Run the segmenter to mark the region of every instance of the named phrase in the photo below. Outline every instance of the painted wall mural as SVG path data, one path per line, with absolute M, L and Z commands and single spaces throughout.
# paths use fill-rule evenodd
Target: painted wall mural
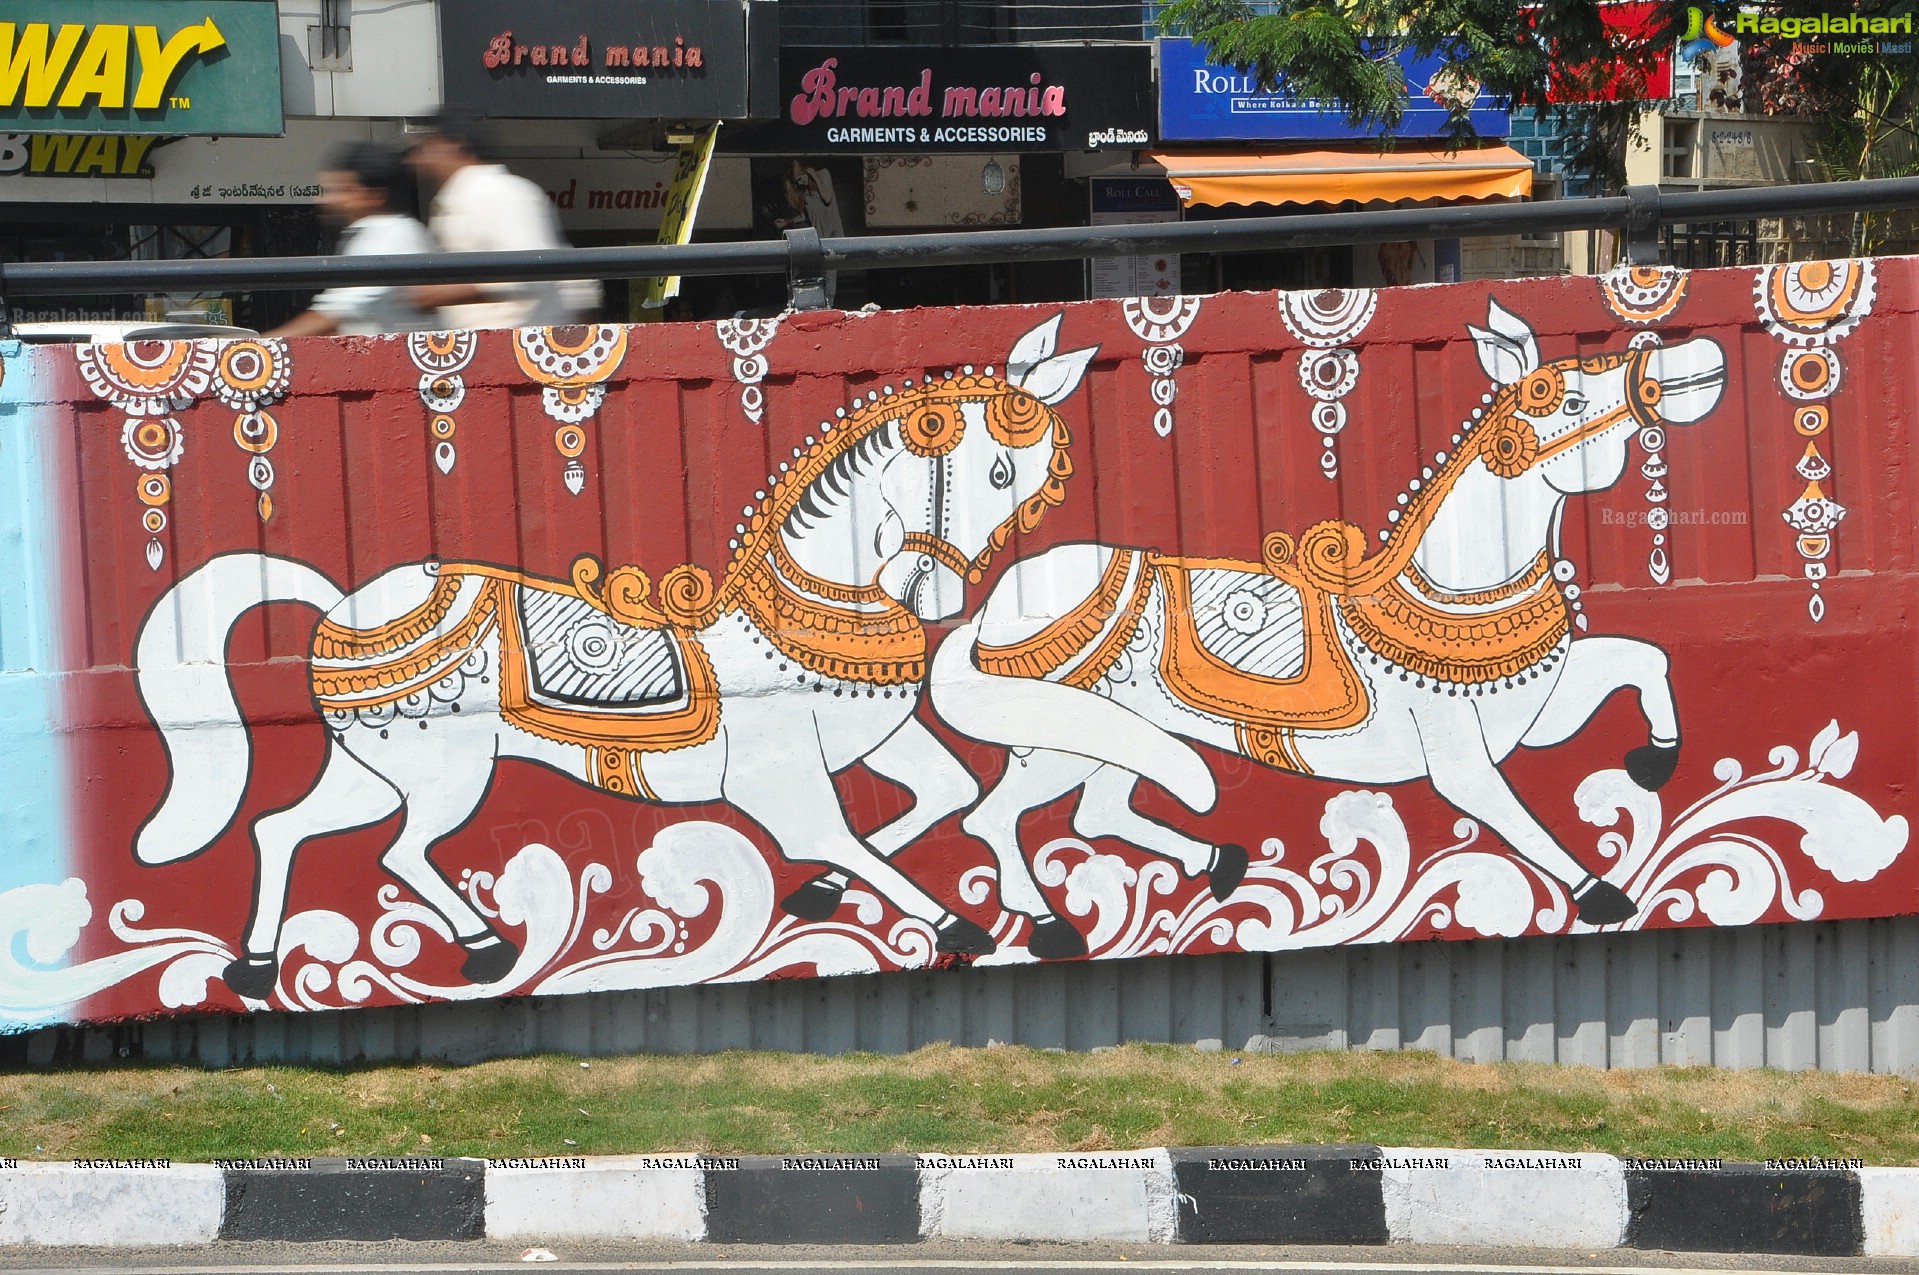
M 1919 747 L 1911 602 L 1914 505 L 1908 491 L 1917 262 L 1884 260 L 1355 292 L 1224 294 L 1166 311 L 1130 301 L 692 325 L 0 351 L 0 798 L 14 844 L 0 866 L 0 1023 L 8 1027 L 212 1009 L 318 1009 L 913 968 L 1888 915 L 1919 911 L 1908 824 Z

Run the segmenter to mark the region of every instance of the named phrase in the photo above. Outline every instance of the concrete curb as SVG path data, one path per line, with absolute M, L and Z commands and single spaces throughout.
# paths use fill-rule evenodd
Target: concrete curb
M 1394 1242 L 1492 1247 L 1618 1248 L 1832 1256 L 1919 1256 L 1919 1169 L 1865 1168 L 1850 1162 L 1623 1161 L 1608 1155 L 1344 1146 L 1261 1146 L 1046 1155 L 623 1156 L 485 1160 L 419 1157 L 229 1161 L 206 1166 L 111 1160 L 34 1163 L 0 1160 L 0 1245 L 144 1246 L 230 1240 L 629 1240 L 839 1244 L 911 1243 L 930 1238 L 1013 1241 L 1379 1245 Z

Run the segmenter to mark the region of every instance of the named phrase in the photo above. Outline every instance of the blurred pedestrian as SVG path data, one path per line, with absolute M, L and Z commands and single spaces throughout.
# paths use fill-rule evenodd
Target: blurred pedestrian
M 440 246 L 449 252 L 537 250 L 568 247 L 551 202 L 539 186 L 487 160 L 477 121 L 444 114 L 433 121 L 430 132 L 409 151 L 407 162 L 436 189 L 429 213 L 429 225 Z M 441 327 L 474 328 L 566 325 L 586 321 L 598 307 L 600 290 L 595 281 L 537 281 L 432 285 L 413 289 L 415 304 L 438 310 Z
M 435 245 L 425 226 L 407 212 L 413 205 L 413 179 L 396 151 L 367 141 L 347 146 L 335 155 L 320 175 L 322 190 L 318 205 L 321 219 L 340 230 L 336 252 L 348 256 L 417 254 L 432 251 Z M 383 286 L 332 287 L 315 297 L 307 310 L 267 334 L 282 337 L 337 334 L 356 335 L 423 330 L 435 326 L 435 317 L 415 304 L 409 287 Z

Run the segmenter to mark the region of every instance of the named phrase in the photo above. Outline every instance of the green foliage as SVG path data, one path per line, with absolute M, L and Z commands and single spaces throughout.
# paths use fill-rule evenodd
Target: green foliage
M 1642 73 L 1686 31 L 1691 4 L 1661 0 L 1657 19 L 1632 34 L 1608 30 L 1600 19 L 1600 0 L 1553 0 L 1525 9 L 1509 0 L 1273 0 L 1256 8 L 1244 0 L 1175 0 L 1160 15 L 1162 33 L 1191 35 L 1214 60 L 1256 77 L 1269 89 L 1283 79 L 1297 96 L 1321 99 L 1342 112 L 1350 125 L 1393 139 L 1406 108 L 1406 87 L 1393 68 L 1400 52 L 1441 56 L 1453 76 L 1479 82 L 1514 105 L 1545 108 L 1572 142 L 1569 166 L 1614 189 L 1623 182 L 1626 138 L 1643 104 L 1623 101 L 1561 106 L 1548 100 L 1615 66 Z M 1794 41 L 1746 36 L 1747 107 L 1817 117 L 1825 126 L 1824 154 L 1833 177 L 1902 176 L 1913 171 L 1919 57 L 1909 54 L 1858 56 L 1794 53 Z M 1764 12 L 1782 17 L 1809 17 L 1830 12 L 1894 18 L 1919 12 L 1919 0 L 1771 0 Z M 1455 146 L 1475 136 L 1465 112 L 1454 110 L 1445 136 Z M 1729 0 L 1699 4 L 1732 31 L 1740 5 Z
M 1160 15 L 1163 33 L 1191 35 L 1214 60 L 1253 76 L 1268 90 L 1284 80 L 1296 96 L 1322 100 L 1342 111 L 1350 127 L 1378 133 L 1390 145 L 1407 107 L 1407 87 L 1397 68 L 1400 54 L 1441 57 L 1449 79 L 1479 83 L 1514 106 L 1546 108 L 1572 142 L 1568 165 L 1613 187 L 1623 182 L 1625 141 L 1637 104 L 1556 105 L 1548 99 L 1580 88 L 1617 67 L 1644 74 L 1684 27 L 1687 5 L 1667 2 L 1658 19 L 1630 37 L 1605 27 L 1597 0 L 1557 0 L 1526 10 L 1508 0 L 1278 0 L 1257 13 L 1245 0 L 1175 0 Z M 1477 138 L 1465 106 L 1452 107 L 1443 137 L 1455 147 Z

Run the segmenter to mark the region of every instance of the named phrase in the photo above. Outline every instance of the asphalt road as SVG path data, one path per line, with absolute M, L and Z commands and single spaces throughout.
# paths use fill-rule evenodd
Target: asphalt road
M 1352 1275 L 1712 1275 L 1776 1275 L 1780 1272 L 1862 1272 L 1919 1275 L 1919 1259 L 1846 1259 L 1662 1253 L 1613 1250 L 1564 1252 L 1415 1247 L 1365 1248 L 1264 1248 L 1248 1246 L 1065 1245 L 958 1243 L 852 1248 L 698 1245 L 559 1245 L 556 1262 L 522 1262 L 523 1246 L 497 1243 L 359 1243 L 304 1244 L 227 1243 L 216 1247 L 151 1250 L 9 1249 L 0 1252 L 0 1266 L 11 1275 L 459 1275 L 471 1272 L 671 1272 L 677 1275 L 765 1272 L 769 1275 L 862 1275 L 981 1275 L 1033 1271 L 1049 1275 L 1107 1275 L 1143 1272 L 1348 1272 Z

